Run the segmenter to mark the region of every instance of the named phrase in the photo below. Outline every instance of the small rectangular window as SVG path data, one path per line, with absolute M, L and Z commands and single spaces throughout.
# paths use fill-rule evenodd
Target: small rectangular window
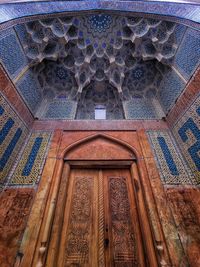
M 97 107 L 96 109 L 95 107 L 95 120 L 100 119 L 104 120 L 105 118 L 106 120 L 106 109 L 105 108 L 101 108 Z

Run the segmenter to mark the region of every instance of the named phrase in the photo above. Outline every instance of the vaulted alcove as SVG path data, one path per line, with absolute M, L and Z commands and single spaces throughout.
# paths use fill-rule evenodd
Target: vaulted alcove
M 0 267 L 51 267 L 74 266 L 88 267 L 139 266 L 195 267 L 200 266 L 200 195 L 199 191 L 200 175 L 200 66 L 200 5 L 195 1 L 109 1 L 42 1 L 0 0 Z

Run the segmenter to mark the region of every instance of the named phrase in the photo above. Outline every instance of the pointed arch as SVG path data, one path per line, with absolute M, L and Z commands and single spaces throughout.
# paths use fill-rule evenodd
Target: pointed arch
M 127 150 L 129 150 L 133 157 L 131 158 L 136 160 L 140 158 L 141 158 L 141 156 L 137 149 L 126 142 L 122 140 L 112 136 L 108 135 L 104 133 L 96 133 L 82 139 L 75 142 L 66 147 L 61 153 L 61 158 L 66 159 L 67 159 L 67 154 L 71 152 L 71 151 L 79 148 L 79 146 L 92 142 L 98 139 L 103 139 L 103 140 L 111 142 L 111 143 L 119 146 Z

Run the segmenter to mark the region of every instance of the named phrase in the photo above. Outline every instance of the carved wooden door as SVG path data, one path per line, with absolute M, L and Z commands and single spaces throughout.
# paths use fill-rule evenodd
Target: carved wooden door
M 145 266 L 142 244 L 141 234 L 138 219 L 135 197 L 130 174 L 128 169 L 105 170 L 89 169 L 75 169 L 71 171 L 68 189 L 67 201 L 63 220 L 63 226 L 59 251 L 57 266 L 62 267 L 72 266 L 95 267 L 109 267 L 113 266 L 120 267 L 128 267 Z

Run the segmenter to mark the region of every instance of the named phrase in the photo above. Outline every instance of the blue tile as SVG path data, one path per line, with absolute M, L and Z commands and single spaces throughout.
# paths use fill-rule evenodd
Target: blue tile
M 9 118 L 6 122 L 3 127 L 0 131 L 0 145 L 2 144 L 6 137 L 9 133 L 9 132 L 14 124 L 14 123 L 13 119 Z
M 183 142 L 186 142 L 188 139 L 187 131 L 190 130 L 193 134 L 197 140 L 200 139 L 200 131 L 196 124 L 195 123 L 192 118 L 189 118 L 178 131 L 179 134 Z
M 196 139 L 196 141 L 193 145 L 188 148 L 188 151 L 193 161 L 196 166 L 197 170 L 200 171 L 200 158 L 199 154 L 200 150 L 200 130 L 192 118 L 189 118 L 178 131 L 179 134 L 183 142 L 185 142 L 189 139 L 188 132 L 189 131 L 191 132 Z
M 189 28 L 186 32 L 178 50 L 175 57 L 175 64 L 182 75 L 187 79 L 189 79 L 199 64 L 200 62 L 200 31 L 197 31 Z
M 150 100 L 146 100 L 143 98 L 135 98 L 131 100 L 124 102 L 124 108 L 127 120 L 128 119 L 154 119 L 159 118 L 157 114 L 156 113 L 154 106 L 151 104 Z
M 25 185 L 34 186 L 39 180 L 41 176 L 45 161 L 50 142 L 51 134 L 51 132 L 37 131 L 35 131 L 31 133 L 31 134 L 27 141 L 27 142 L 22 152 L 21 156 L 16 165 L 16 167 L 11 177 L 9 185 Z
M 199 116 L 200 116 L 200 106 L 199 109 L 198 107 L 196 111 Z
M 148 135 L 150 143 L 152 147 L 155 158 L 161 178 L 162 182 L 165 184 L 172 184 L 170 185 L 179 184 L 196 184 L 196 180 L 194 176 L 187 163 L 181 154 L 179 149 L 175 142 L 175 141 L 169 131 L 165 130 L 160 131 L 148 131 Z
M 189 148 L 188 147 L 188 151 L 193 161 L 196 166 L 197 170 L 200 171 L 200 155 L 199 157 L 200 149 L 200 140 L 197 140 L 196 143 Z
M 77 105 L 75 101 L 65 100 L 55 100 L 50 103 L 46 112 L 44 116 L 45 118 L 52 119 L 56 118 L 59 119 L 74 119 L 76 109 L 76 105 Z
M 3 107 L 0 105 L 0 116 L 3 115 L 4 111 Z
M 179 172 L 178 171 L 175 163 L 168 147 L 166 143 L 164 138 L 162 137 L 157 137 L 159 144 L 161 148 L 166 161 L 170 171 L 172 175 L 179 175 Z
M 21 119 L 16 113 L 13 108 L 3 95 L 0 92 L 0 186 L 4 185 L 6 182 L 8 178 L 9 173 L 15 161 L 25 139 L 28 131 L 25 125 Z
M 39 150 L 42 143 L 43 138 L 42 137 L 38 137 L 36 138 L 30 153 L 28 157 L 28 159 L 24 168 L 22 172 L 22 176 L 26 176 L 30 175 L 31 171 L 33 166 Z
M 187 28 L 185 25 L 178 24 L 175 29 L 174 32 L 176 38 L 177 44 L 180 44 L 181 41 Z
M 112 16 L 105 14 L 94 14 L 96 15 L 92 15 L 88 17 L 88 22 L 91 28 L 92 29 L 96 32 L 97 32 L 101 33 L 107 31 L 105 30 L 109 29 L 112 22 Z
M 171 70 L 166 74 L 165 74 L 159 88 L 159 97 L 161 104 L 163 108 L 166 113 L 171 109 L 175 102 L 178 97 L 181 93 L 185 87 L 185 82 L 177 75 L 175 71 Z
M 20 40 L 22 43 L 26 43 L 28 40 L 28 34 L 26 29 L 25 24 L 21 24 L 17 25 L 14 27 Z
M 1 158 L 0 159 L 0 172 L 3 171 L 3 170 L 11 155 L 22 133 L 22 130 L 19 128 L 18 128 L 14 136 L 4 152 Z
M 17 83 L 17 88 L 22 97 L 25 101 L 28 106 L 34 115 L 37 110 L 37 109 L 41 102 L 42 97 L 41 90 L 40 86 L 37 80 L 33 75 L 30 70 L 28 71 L 27 71 Z
M 77 11 L 88 10 L 97 10 L 101 11 L 106 9 L 109 10 L 129 11 L 138 12 L 152 14 L 158 14 L 166 16 L 172 16 L 180 21 L 179 17 L 186 23 L 192 23 L 187 20 L 190 20 L 200 24 L 200 7 L 197 5 L 192 5 L 188 3 L 169 3 L 171 2 L 162 3 L 154 1 L 118 1 L 104 1 L 91 0 L 87 1 L 71 1 L 33 2 L 18 3 L 2 4 L 0 6 L 0 23 L 4 22 L 18 18 L 30 16 L 38 14 L 42 15 L 47 14 L 53 14 L 61 12 Z
M 27 62 L 26 58 L 14 32 L 14 31 L 9 30 L 5 33 L 6 32 L 0 32 L 0 60 L 3 64 L 6 69 L 11 76 L 12 77 L 16 77 L 26 65 L 28 63 Z
M 198 95 L 184 112 L 177 117 L 172 128 L 172 130 L 177 142 L 180 147 L 181 151 L 192 171 L 198 184 L 200 184 L 200 95 Z

